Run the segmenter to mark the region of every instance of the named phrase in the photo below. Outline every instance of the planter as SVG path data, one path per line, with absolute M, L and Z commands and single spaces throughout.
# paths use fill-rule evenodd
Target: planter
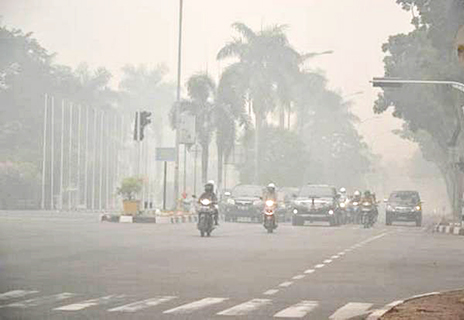
M 124 200 L 123 203 L 123 207 L 124 215 L 131 215 L 135 216 L 139 211 L 140 207 L 140 200 Z

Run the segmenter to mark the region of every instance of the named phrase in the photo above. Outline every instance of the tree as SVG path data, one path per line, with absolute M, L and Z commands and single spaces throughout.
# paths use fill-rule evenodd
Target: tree
M 124 200 L 134 200 L 137 195 L 141 192 L 143 183 L 141 179 L 137 177 L 127 177 L 129 178 L 124 178 L 122 182 L 120 187 L 117 190 L 118 195 L 122 195 Z
M 384 44 L 383 50 L 387 55 L 384 61 L 385 67 L 385 75 L 390 77 L 411 78 L 437 80 L 452 80 L 464 82 L 464 73 L 458 65 L 454 44 L 454 38 L 459 26 L 464 20 L 464 6 L 462 0 L 425 1 L 421 0 L 396 0 L 404 9 L 413 12 L 412 23 L 415 29 L 407 34 L 401 34 L 390 37 L 388 43 Z M 374 108 L 375 112 L 381 113 L 392 105 L 394 109 L 393 115 L 404 120 L 406 124 L 404 130 L 403 137 L 418 142 L 423 154 L 437 165 L 447 183 L 448 190 L 451 194 L 458 183 L 458 178 L 450 164 L 449 151 L 449 145 L 455 133 L 461 125 L 459 121 L 461 109 L 456 107 L 462 105 L 464 100 L 451 89 L 435 86 L 405 86 L 400 89 L 385 89 L 378 99 Z M 459 148 L 462 153 L 463 147 L 462 138 L 459 140 Z
M 240 84 L 236 86 L 244 90 L 245 102 L 253 112 L 255 119 L 255 182 L 259 176 L 259 157 L 260 153 L 259 138 L 261 128 L 269 112 L 274 111 L 280 102 L 284 107 L 290 106 L 290 87 L 293 77 L 299 70 L 299 65 L 302 60 L 300 55 L 290 46 L 285 33 L 285 26 L 275 26 L 256 32 L 244 24 L 238 22 L 231 25 L 239 33 L 239 37 L 225 45 L 217 54 L 217 59 L 222 60 L 228 58 L 234 58 L 238 60 L 228 67 L 226 72 L 235 73 Z

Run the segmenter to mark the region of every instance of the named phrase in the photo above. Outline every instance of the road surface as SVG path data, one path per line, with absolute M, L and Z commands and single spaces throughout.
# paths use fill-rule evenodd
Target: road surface
M 211 238 L 201 238 L 194 224 L 133 224 L 99 223 L 96 214 L 60 214 L 24 212 L 2 212 L 0 218 L 0 319 L 271 319 L 275 318 L 310 319 L 344 319 L 371 312 L 393 301 L 422 293 L 464 287 L 464 268 L 463 241 L 461 237 L 431 233 L 407 224 L 389 227 L 379 224 L 374 229 L 364 229 L 359 226 L 330 227 L 323 225 L 296 227 L 286 224 L 280 225 L 275 234 L 269 234 L 258 224 L 222 223 Z

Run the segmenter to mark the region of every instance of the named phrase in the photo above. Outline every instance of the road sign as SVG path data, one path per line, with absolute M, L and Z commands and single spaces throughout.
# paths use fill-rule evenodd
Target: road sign
M 462 26 L 459 30 L 456 37 L 456 46 L 458 57 L 459 60 L 462 67 L 464 67 L 464 26 Z
M 176 160 L 176 149 L 174 148 L 156 148 L 156 161 L 161 161 L 172 162 Z
M 185 113 L 181 115 L 179 123 L 179 143 L 182 144 L 187 144 L 187 145 L 195 143 L 195 116 L 187 113 Z

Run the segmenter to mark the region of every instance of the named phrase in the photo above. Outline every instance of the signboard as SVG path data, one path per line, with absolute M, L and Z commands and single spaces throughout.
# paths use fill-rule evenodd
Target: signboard
M 191 144 L 195 143 L 195 135 L 196 131 L 195 124 L 195 116 L 187 113 L 181 115 L 179 123 L 179 143 L 182 144 Z
M 156 161 L 163 161 L 172 162 L 176 160 L 176 149 L 174 148 L 156 148 Z
M 456 37 L 456 46 L 458 58 L 460 63 L 463 68 L 464 66 L 464 26 L 462 26 L 459 30 Z

